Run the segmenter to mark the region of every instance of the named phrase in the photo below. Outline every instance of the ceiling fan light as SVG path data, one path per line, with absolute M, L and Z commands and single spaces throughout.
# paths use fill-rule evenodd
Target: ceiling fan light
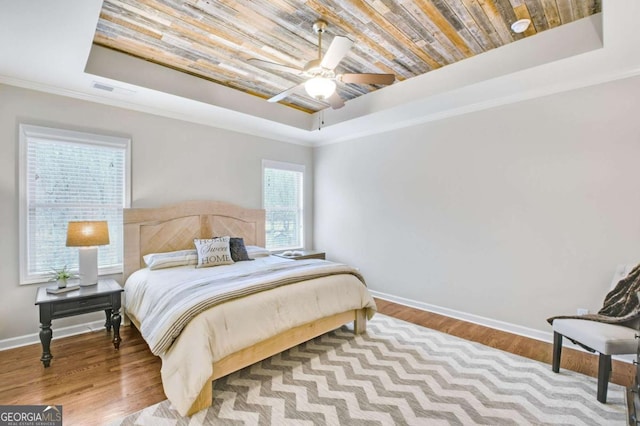
M 323 100 L 328 98 L 334 93 L 336 88 L 336 84 L 333 80 L 322 77 L 315 77 L 305 82 L 304 86 L 307 93 L 312 97 L 316 99 Z

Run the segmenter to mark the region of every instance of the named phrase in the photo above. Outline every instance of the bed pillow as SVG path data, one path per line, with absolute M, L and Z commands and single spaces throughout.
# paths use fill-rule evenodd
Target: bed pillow
M 235 237 L 230 237 L 230 250 L 231 256 L 234 262 L 243 261 L 249 261 L 254 260 L 249 257 L 246 249 L 243 238 Z
M 231 256 L 229 243 L 230 237 L 217 237 L 219 238 L 205 239 L 194 239 L 194 243 L 196 247 L 198 257 L 198 261 L 196 268 L 233 264 L 234 262 Z
M 229 243 L 231 256 L 234 262 L 243 261 L 250 261 L 255 259 L 250 258 L 248 254 L 247 255 L 247 250 L 244 243 L 244 239 L 240 237 L 230 237 L 230 241 Z M 212 238 L 221 238 L 215 236 Z
M 153 253 L 143 256 L 143 259 L 148 268 L 152 270 L 187 265 L 194 265 L 198 263 L 198 256 L 196 250 L 192 249 L 190 250 L 184 250 L 160 253 Z
M 257 246 L 247 245 L 246 248 L 248 255 L 249 258 L 254 259 L 259 257 L 263 257 L 271 255 L 270 251 L 263 247 Z

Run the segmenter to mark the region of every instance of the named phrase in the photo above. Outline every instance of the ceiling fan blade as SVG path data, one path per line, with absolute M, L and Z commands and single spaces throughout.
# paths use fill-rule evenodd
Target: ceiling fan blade
M 335 36 L 332 42 L 322 60 L 320 65 L 324 68 L 332 70 L 337 66 L 351 48 L 354 42 L 346 37 L 340 36 Z
M 292 67 L 259 59 L 255 58 L 251 58 L 246 60 L 253 65 L 264 68 L 268 68 L 286 72 L 297 74 L 301 74 L 302 70 Z
M 383 74 L 361 73 L 357 74 L 342 74 L 339 80 L 345 83 L 370 84 L 389 85 L 395 81 L 395 74 Z
M 333 109 L 337 109 L 342 108 L 345 104 L 343 99 L 339 96 L 337 92 L 334 92 L 330 97 L 325 100 L 332 108 Z
M 301 84 L 298 84 L 294 86 L 272 97 L 268 99 L 268 102 L 274 103 L 279 101 L 287 97 L 295 91 Z

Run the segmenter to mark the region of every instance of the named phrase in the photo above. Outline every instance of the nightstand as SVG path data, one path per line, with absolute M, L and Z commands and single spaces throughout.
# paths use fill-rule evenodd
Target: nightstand
M 325 252 L 310 250 L 297 250 L 295 251 L 303 254 L 292 256 L 286 256 L 281 253 L 274 256 L 276 256 L 287 259 L 299 260 L 306 259 L 320 259 L 325 260 Z
M 117 351 L 121 340 L 119 332 L 121 320 L 120 310 L 121 306 L 121 294 L 124 290 L 114 279 L 100 279 L 96 285 L 86 286 L 70 292 L 55 295 L 46 293 L 46 287 L 38 288 L 35 305 L 39 306 L 41 329 L 39 336 L 42 344 L 43 351 L 41 359 L 44 366 L 48 368 L 53 357 L 50 351 L 50 345 L 52 337 L 51 322 L 55 319 L 104 310 L 106 317 L 105 328 L 110 332 L 112 327 L 114 332 L 113 341 L 114 346 Z

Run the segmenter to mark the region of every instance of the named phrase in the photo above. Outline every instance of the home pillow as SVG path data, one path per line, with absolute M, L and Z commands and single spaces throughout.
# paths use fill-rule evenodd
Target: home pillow
M 152 270 L 187 265 L 194 265 L 198 263 L 198 258 L 196 250 L 192 249 L 190 250 L 184 250 L 160 253 L 153 253 L 143 256 L 143 259 L 148 268 Z
M 235 237 L 230 237 L 230 248 L 231 256 L 234 262 L 243 261 L 247 261 L 254 260 L 249 257 L 246 249 L 243 238 Z
M 196 247 L 198 258 L 197 268 L 216 266 L 220 265 L 233 264 L 234 262 L 231 257 L 229 243 L 230 237 L 218 237 L 220 238 L 204 239 L 194 239 L 194 243 Z

